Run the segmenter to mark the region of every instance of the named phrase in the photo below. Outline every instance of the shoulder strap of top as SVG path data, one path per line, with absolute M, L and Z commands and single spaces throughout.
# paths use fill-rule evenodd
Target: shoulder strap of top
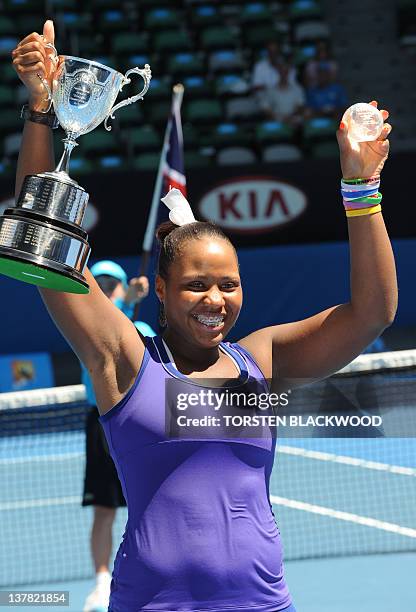
M 234 350 L 237 353 L 243 358 L 248 365 L 249 373 L 255 378 L 263 382 L 268 387 L 267 381 L 260 367 L 255 359 L 250 352 L 245 349 L 244 347 L 237 343 L 227 343 L 230 349 Z

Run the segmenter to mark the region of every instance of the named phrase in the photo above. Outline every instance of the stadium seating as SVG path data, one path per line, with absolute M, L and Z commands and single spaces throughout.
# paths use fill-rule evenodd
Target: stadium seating
M 185 152 L 184 159 L 184 164 L 187 169 L 196 168 L 202 168 L 207 167 L 211 165 L 212 161 L 211 157 L 203 154 L 196 150 L 194 151 L 190 150 L 190 151 Z
M 313 158 L 336 158 L 339 156 L 339 152 L 337 143 L 332 139 L 331 140 L 315 143 L 311 148 L 310 153 Z
M 268 3 L 262 2 L 250 2 L 244 6 L 241 15 L 241 21 L 246 24 L 249 23 L 269 22 L 272 18 L 272 14 L 268 5 Z
M 235 145 L 245 145 L 250 138 L 250 134 L 247 127 L 233 123 L 221 123 L 214 128 L 210 135 L 210 141 L 217 149 L 228 146 Z
M 210 27 L 203 30 L 201 34 L 201 43 L 204 48 L 208 50 L 230 48 L 236 47 L 237 41 L 236 31 L 226 26 L 219 26 L 217 27 Z
M 213 52 L 209 55 L 208 64 L 210 72 L 218 73 L 221 72 L 228 72 L 232 70 L 242 70 L 245 66 L 245 62 L 240 51 L 232 50 L 219 50 Z
M 139 170 L 144 171 L 148 170 L 152 171 L 157 169 L 159 164 L 160 156 L 158 153 L 144 153 L 134 158 L 132 165 L 133 168 Z
M 162 142 L 156 129 L 151 125 L 145 125 L 140 127 L 129 130 L 129 132 L 124 134 L 129 147 L 135 151 L 138 150 L 143 151 L 156 150 L 160 149 Z
M 331 36 L 321 3 L 316 0 L 284 0 L 277 2 L 250 0 L 142 0 L 138 3 L 126 1 L 116 3 L 112 0 L 50 0 L 48 10 L 56 25 L 58 46 L 68 54 L 90 58 L 124 72 L 134 66 L 151 65 L 153 77 L 144 102 L 121 109 L 112 123 L 114 130 L 110 134 L 100 127 L 81 139 L 71 167 L 76 175 L 97 170 L 116 170 L 126 163 L 142 170 L 155 170 L 171 103 L 172 87 L 176 82 L 183 82 L 185 89 L 182 112 L 186 161 L 192 167 L 203 167 L 212 164 L 251 163 L 257 159 L 255 149 L 262 161 L 296 160 L 306 153 L 316 157 L 331 154 L 327 136 L 333 137 L 334 126 L 306 122 L 302 135 L 303 152 L 293 144 L 294 132 L 289 125 L 265 120 L 251 91 L 251 75 L 253 66 L 270 40 L 278 41 L 291 56 L 300 74 L 303 67 L 314 54 L 316 41 Z M 27 32 L 41 29 L 44 10 L 37 0 L 5 0 L 0 22 L 0 139 L 4 142 L 0 172 L 10 172 L 9 160 L 15 160 L 21 127 L 19 106 L 26 94 L 11 65 L 10 52 Z M 123 90 L 120 98 L 134 95 L 140 86 L 140 79 L 135 78 Z M 413 10 L 412 0 L 397 0 L 404 12 Z
M 180 22 L 179 16 L 176 11 L 167 7 L 157 8 L 148 11 L 145 16 L 144 21 L 144 30 L 175 28 Z
M 212 124 L 221 121 L 223 114 L 222 107 L 219 101 L 214 99 L 210 100 L 201 99 L 189 102 L 185 111 L 185 119 L 192 123 L 197 122 L 203 122 L 206 124 Z
M 321 21 L 306 21 L 302 22 L 295 26 L 294 31 L 294 38 L 297 44 L 302 44 L 306 42 L 314 41 L 322 39 L 326 39 L 330 36 L 329 28 L 327 24 Z
M 215 86 L 216 92 L 218 96 L 222 96 L 226 97 L 247 94 L 250 90 L 250 86 L 248 82 L 243 78 L 237 74 L 228 74 L 220 77 L 216 79 Z
M 149 47 L 148 42 L 148 37 L 145 33 L 127 32 L 119 32 L 114 34 L 111 40 L 112 51 L 116 54 L 121 54 L 146 53 Z
M 90 160 L 78 154 L 74 156 L 71 160 L 71 173 L 74 177 L 83 176 L 87 175 L 93 171 L 94 171 L 95 167 L 94 163 Z
M 302 152 L 297 146 L 290 144 L 279 144 L 275 145 L 271 145 L 263 148 L 262 153 L 262 161 L 265 162 L 288 161 L 297 161 L 302 159 Z
M 225 103 L 225 114 L 227 119 L 239 121 L 260 119 L 260 117 L 258 105 L 252 96 L 245 96 L 232 99 Z
M 266 121 L 257 125 L 256 132 L 256 139 L 259 144 L 262 145 L 266 143 L 291 142 L 293 137 L 293 129 L 289 125 L 282 122 L 274 121 Z
M 212 88 L 211 84 L 207 79 L 202 76 L 193 75 L 186 77 L 182 80 L 186 93 L 187 100 L 197 97 L 202 98 L 200 97 L 210 96 L 212 92 Z
M 193 27 L 199 28 L 203 28 L 208 26 L 219 25 L 221 24 L 221 16 L 219 12 L 218 7 L 214 5 L 208 5 L 204 4 L 203 6 L 196 6 L 192 8 L 191 13 L 191 23 Z
M 251 149 L 242 147 L 228 147 L 230 148 L 225 148 L 218 153 L 217 158 L 217 164 L 226 166 L 235 165 L 251 164 L 256 162 L 256 157 L 254 153 Z
M 331 119 L 323 117 L 311 119 L 304 123 L 303 136 L 305 144 L 308 145 L 313 142 L 320 141 L 333 137 L 338 127 L 337 122 Z
M 97 157 L 103 153 L 116 152 L 119 147 L 119 143 L 113 131 L 109 133 L 101 127 L 91 132 L 90 137 L 80 140 L 80 149 L 82 146 L 82 152 L 88 157 Z
M 168 70 L 169 74 L 177 76 L 186 76 L 204 74 L 205 70 L 204 62 L 200 54 L 185 52 L 175 54 L 168 59 Z
M 315 18 L 320 18 L 322 15 L 322 9 L 319 3 L 314 0 L 294 0 L 289 6 L 289 16 L 292 21 L 297 22 L 305 20 L 309 20 Z
M 183 30 L 169 30 L 156 33 L 153 39 L 154 50 L 160 53 L 167 52 L 171 52 L 183 50 L 188 50 L 192 48 L 192 42 L 189 33 Z

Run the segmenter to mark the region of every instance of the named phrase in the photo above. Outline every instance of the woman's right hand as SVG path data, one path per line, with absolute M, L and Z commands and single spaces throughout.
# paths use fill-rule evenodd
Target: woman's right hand
M 50 88 L 52 88 L 52 80 L 56 67 L 56 60 L 54 50 L 46 45 L 50 44 L 54 45 L 54 26 L 52 20 L 47 20 L 44 25 L 42 35 L 35 32 L 24 38 L 12 52 L 13 62 L 14 67 L 19 77 L 28 89 L 29 97 L 29 105 L 32 110 L 39 111 L 43 111 L 47 109 L 49 104 L 48 99 L 48 94 L 40 77 L 44 78 L 48 83 Z

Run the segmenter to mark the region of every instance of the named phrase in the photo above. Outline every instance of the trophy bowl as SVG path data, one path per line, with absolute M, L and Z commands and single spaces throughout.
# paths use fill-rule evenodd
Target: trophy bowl
M 146 65 L 143 69 L 133 68 L 123 74 L 97 62 L 71 56 L 61 56 L 58 60 L 51 91 L 46 81 L 42 80 L 61 127 L 65 130 L 64 151 L 55 171 L 26 176 L 15 207 L 7 209 L 0 218 L 0 273 L 39 286 L 72 293 L 89 293 L 89 287 L 82 273 L 87 263 L 90 252 L 86 232 L 81 228 L 89 195 L 68 173 L 70 157 L 78 137 L 93 130 L 104 121 L 105 129 L 112 130 L 107 121 L 113 118 L 116 110 L 142 99 L 148 89 L 151 78 L 150 66 Z M 126 84 L 130 83 L 132 73 L 143 77 L 144 84 L 141 92 L 114 105 L 119 93 Z

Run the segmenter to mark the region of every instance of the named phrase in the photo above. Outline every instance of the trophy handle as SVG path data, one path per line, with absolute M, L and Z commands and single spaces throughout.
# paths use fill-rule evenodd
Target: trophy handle
M 121 91 L 123 87 L 131 82 L 129 75 L 133 73 L 141 76 L 144 81 L 144 86 L 140 93 L 124 100 L 112 107 L 105 119 L 104 126 L 107 131 L 111 131 L 112 127 L 108 125 L 109 119 L 114 119 L 114 114 L 116 110 L 136 102 L 144 97 L 149 87 L 151 78 L 151 70 L 149 65 L 145 64 L 144 68 L 140 69 L 137 67 L 130 69 L 125 73 L 120 90 Z
M 52 105 L 52 92 L 47 81 L 37 72 L 37 77 L 39 78 L 43 85 L 47 93 L 47 97 L 46 100 L 49 104 L 46 110 L 39 112 L 45 113 L 49 112 Z M 58 55 L 57 50 L 52 43 L 46 43 L 45 46 L 46 48 L 50 48 L 53 50 L 53 54 L 51 54 L 51 58 L 54 62 L 56 66 L 58 59 Z

